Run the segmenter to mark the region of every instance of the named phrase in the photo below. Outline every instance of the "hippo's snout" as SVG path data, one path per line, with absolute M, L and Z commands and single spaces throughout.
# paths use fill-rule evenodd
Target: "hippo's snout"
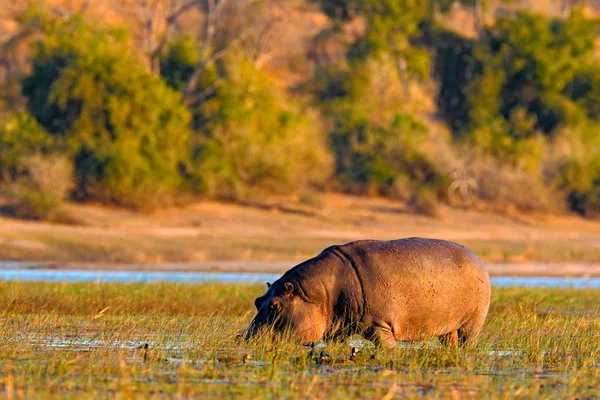
M 247 341 L 250 340 L 256 336 L 264 325 L 265 324 L 258 321 L 254 318 L 246 330 L 242 334 L 243 338 Z

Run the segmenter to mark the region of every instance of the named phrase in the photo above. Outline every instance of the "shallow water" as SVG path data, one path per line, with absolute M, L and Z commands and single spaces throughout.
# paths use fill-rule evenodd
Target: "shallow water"
M 158 282 L 191 283 L 259 283 L 272 282 L 280 277 L 280 274 L 251 273 L 233 273 L 199 272 L 127 271 L 54 270 L 8 269 L 0 269 L 0 280 L 11 281 L 32 281 L 55 282 L 113 282 L 130 283 L 139 282 L 143 283 Z
M 189 283 L 257 283 L 272 282 L 279 278 L 281 274 L 263 273 L 189 272 L 157 271 L 128 271 L 76 270 L 34 269 L 15 268 L 18 263 L 11 263 L 0 269 L 0 280 L 7 281 L 32 281 L 55 282 L 103 282 L 140 283 L 162 282 Z M 499 287 L 541 287 L 564 288 L 600 288 L 600 278 L 571 278 L 549 277 L 491 277 L 492 286 Z

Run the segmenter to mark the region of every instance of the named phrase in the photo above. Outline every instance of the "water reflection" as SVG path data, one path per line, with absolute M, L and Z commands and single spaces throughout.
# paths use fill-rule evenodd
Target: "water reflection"
M 28 269 L 16 268 L 17 263 L 10 263 L 0 268 L 0 280 L 9 281 L 75 282 L 103 282 L 140 283 L 163 282 L 186 283 L 259 283 L 272 282 L 279 278 L 282 274 L 266 273 L 211 272 L 141 271 L 87 270 Z M 499 287 L 541 287 L 564 288 L 600 288 L 600 278 L 572 278 L 550 277 L 491 277 L 492 286 Z

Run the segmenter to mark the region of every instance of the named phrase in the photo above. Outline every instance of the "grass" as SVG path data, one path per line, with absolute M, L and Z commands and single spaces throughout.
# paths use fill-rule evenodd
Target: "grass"
M 5 232 L 0 239 L 0 259 L 13 260 L 50 260 L 62 262 L 74 261 L 81 262 L 122 262 L 126 263 L 147 262 L 151 263 L 214 260 L 299 260 L 312 257 L 331 244 L 342 244 L 351 240 L 343 238 L 326 238 L 294 237 L 276 238 L 258 235 L 253 236 L 235 235 L 230 236 L 201 234 L 190 237 L 156 237 L 139 235 L 123 236 L 90 235 L 86 234 L 40 231 L 42 232 Z M 465 239 L 459 241 L 489 262 L 537 261 L 559 262 L 572 261 L 597 262 L 600 258 L 600 248 L 595 241 L 569 241 L 551 239 L 535 241 L 518 240 L 486 240 Z M 25 242 L 31 243 L 36 247 L 13 245 Z
M 459 241 L 459 242 L 472 250 L 486 261 L 494 262 L 528 261 L 530 260 L 548 262 L 561 262 L 578 261 L 595 262 L 600 260 L 600 247 L 596 244 L 592 242 L 585 242 L 558 240 L 558 239 L 534 241 L 518 240 L 513 241 L 507 240 L 476 240 L 470 239 Z
M 7 398 L 83 397 L 126 398 L 202 397 L 207 398 L 418 398 L 580 398 L 597 396 L 600 379 L 600 290 L 494 289 L 489 318 L 477 346 L 471 349 L 450 349 L 441 347 L 436 340 L 422 344 L 401 344 L 393 351 L 377 350 L 366 345 L 356 359 L 350 360 L 350 345 L 346 343 L 327 344 L 326 351 L 332 356 L 330 361 L 322 363 L 307 358 L 307 349 L 286 340 L 276 345 L 265 340 L 254 343 L 236 343 L 235 336 L 248 324 L 253 312 L 253 298 L 263 292 L 263 285 L 89 284 L 5 283 L 0 284 L 0 389 Z M 147 353 L 137 347 L 145 343 L 149 345 Z
M 179 262 L 205 260 L 287 260 L 302 259 L 314 256 L 324 248 L 334 243 L 346 243 L 348 239 L 331 239 L 299 237 L 280 240 L 268 237 L 236 235 L 232 237 L 202 234 L 191 237 L 179 237 L 169 238 L 134 235 L 128 237 L 116 236 L 98 236 L 49 232 L 43 232 L 7 232 L 2 235 L 4 243 L 0 242 L 0 259 L 23 260 L 94 262 Z M 37 248 L 10 246 L 15 242 L 29 241 L 43 248 L 41 250 Z

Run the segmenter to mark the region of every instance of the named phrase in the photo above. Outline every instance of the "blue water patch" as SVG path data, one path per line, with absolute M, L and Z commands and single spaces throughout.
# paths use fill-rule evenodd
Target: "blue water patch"
M 0 272 L 0 280 L 9 281 L 65 282 L 102 282 L 139 283 L 162 282 L 185 283 L 258 283 L 273 282 L 282 275 L 265 273 L 234 273 L 200 272 L 126 271 L 71 270 L 3 269 Z
M 554 277 L 491 277 L 490 279 L 493 287 L 535 287 L 558 288 L 575 288 L 579 289 L 590 288 L 600 288 L 600 278 L 576 278 Z
M 168 282 L 179 283 L 258 283 L 273 282 L 279 278 L 281 274 L 266 273 L 184 272 L 162 271 L 117 271 L 87 270 L 66 270 L 4 268 L 0 270 L 0 280 L 7 281 L 67 282 L 101 282 L 142 283 Z M 600 288 L 600 278 L 572 278 L 550 277 L 492 277 L 491 282 L 493 287 L 539 287 L 562 288 Z

